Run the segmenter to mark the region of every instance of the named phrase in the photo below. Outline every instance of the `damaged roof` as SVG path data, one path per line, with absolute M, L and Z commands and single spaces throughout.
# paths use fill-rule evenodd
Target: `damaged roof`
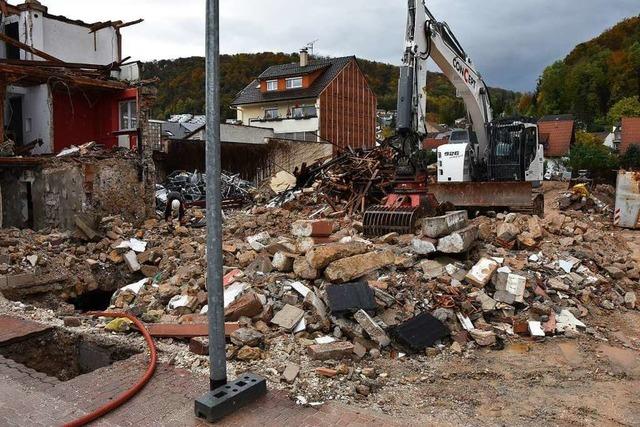
M 231 105 L 235 106 L 239 105 L 256 104 L 278 101 L 292 100 L 310 98 L 317 98 L 333 80 L 351 61 L 355 61 L 355 56 L 327 59 L 313 61 L 306 67 L 302 67 L 298 64 L 289 64 L 279 65 L 271 67 L 261 74 L 260 78 L 254 80 L 237 95 Z M 262 93 L 259 86 L 259 79 L 282 77 L 308 74 L 322 69 L 326 69 L 313 83 L 309 88 L 303 89 L 295 89 L 283 91 Z M 292 73 L 293 69 L 298 72 Z

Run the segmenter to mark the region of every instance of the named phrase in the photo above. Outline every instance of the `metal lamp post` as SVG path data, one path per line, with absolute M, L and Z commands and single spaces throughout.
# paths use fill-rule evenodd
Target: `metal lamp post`
M 207 273 L 209 340 L 210 374 L 210 391 L 195 401 L 195 415 L 213 423 L 266 393 L 266 380 L 254 374 L 248 373 L 241 375 L 236 381 L 227 382 L 226 363 L 226 344 L 224 322 L 223 262 L 222 247 L 222 226 L 223 220 L 221 198 L 221 156 L 220 133 L 220 57 L 219 52 L 220 40 L 219 21 L 220 11 L 219 0 L 206 0 L 207 7 L 206 12 L 206 180 L 207 192 L 206 196 L 207 244 Z

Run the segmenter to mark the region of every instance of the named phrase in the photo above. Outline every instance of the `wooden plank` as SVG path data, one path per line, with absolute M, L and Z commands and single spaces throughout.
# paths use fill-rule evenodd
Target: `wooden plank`
M 208 323 L 201 323 L 199 324 L 149 324 L 145 325 L 151 336 L 158 338 L 185 338 L 204 337 L 208 336 Z M 225 322 L 225 335 L 228 336 L 240 327 L 237 322 Z

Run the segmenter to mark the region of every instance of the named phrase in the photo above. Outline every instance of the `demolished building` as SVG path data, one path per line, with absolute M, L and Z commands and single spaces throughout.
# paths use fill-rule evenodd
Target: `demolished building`
M 3 13 L 3 31 L 0 35 L 0 84 L 0 191 L 2 195 L 2 225 L 18 227 L 53 227 L 70 228 L 75 214 L 92 214 L 94 203 L 88 202 L 95 188 L 101 188 L 107 178 L 100 173 L 111 168 L 135 175 L 143 186 L 152 185 L 153 166 L 145 162 L 140 141 L 148 131 L 148 112 L 155 95 L 155 88 L 140 79 L 142 64 L 123 58 L 121 28 L 141 22 L 106 21 L 91 24 L 50 14 L 47 7 L 35 0 L 14 6 L 2 1 L 0 7 Z M 93 156 L 92 162 L 61 169 L 60 164 L 45 157 L 54 154 L 75 154 L 78 146 L 91 143 L 107 150 L 117 148 L 138 151 L 138 156 L 127 156 L 128 160 L 114 160 L 110 166 L 99 165 L 100 156 Z M 133 221 L 141 220 L 136 213 L 133 218 L 123 209 L 113 212 L 108 208 L 100 212 L 121 214 Z M 127 166 L 115 164 L 127 161 Z

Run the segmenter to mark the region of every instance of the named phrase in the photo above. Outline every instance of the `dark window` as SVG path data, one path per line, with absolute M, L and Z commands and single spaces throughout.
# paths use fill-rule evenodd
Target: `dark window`
M 18 22 L 5 25 L 5 35 L 10 38 L 15 39 L 13 40 L 19 41 L 19 26 Z M 7 59 L 20 59 L 20 49 L 6 42 L 6 49 Z

